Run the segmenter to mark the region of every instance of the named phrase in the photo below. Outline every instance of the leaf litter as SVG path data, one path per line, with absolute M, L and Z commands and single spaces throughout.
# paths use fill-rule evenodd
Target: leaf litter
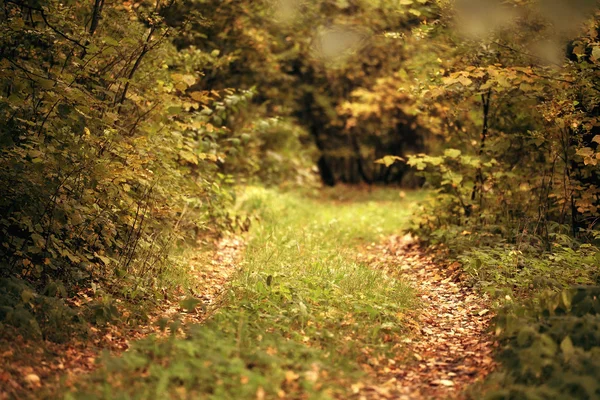
M 464 391 L 469 385 L 481 380 L 495 368 L 493 353 L 497 345 L 489 331 L 490 323 L 494 315 L 489 309 L 489 298 L 466 285 L 461 273 L 460 264 L 456 263 L 446 266 L 435 264 L 410 235 L 403 236 L 395 235 L 378 244 L 374 243 L 362 249 L 358 256 L 360 260 L 393 276 L 398 277 L 410 283 L 416 291 L 416 295 L 421 304 L 415 313 L 407 318 L 406 325 L 410 327 L 410 334 L 394 347 L 396 353 L 386 361 L 362 366 L 374 383 L 355 383 L 352 387 L 355 399 L 396 399 L 400 400 L 425 399 L 461 399 L 467 397 Z

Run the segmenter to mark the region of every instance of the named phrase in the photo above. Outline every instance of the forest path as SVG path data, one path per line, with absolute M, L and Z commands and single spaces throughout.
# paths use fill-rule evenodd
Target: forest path
M 460 398 L 462 389 L 492 369 L 490 354 L 493 347 L 485 330 L 490 318 L 484 300 L 455 281 L 458 275 L 444 271 L 429 260 L 408 237 L 393 236 L 407 227 L 415 205 L 426 195 L 422 192 L 405 193 L 393 188 L 366 190 L 338 187 L 334 189 L 310 192 L 283 192 L 271 189 L 249 188 L 241 197 L 239 213 L 252 215 L 260 222 L 253 224 L 238 273 L 232 275 L 222 301 L 217 302 L 218 311 L 198 325 L 189 327 L 184 334 L 148 338 L 135 342 L 122 356 L 104 358 L 96 372 L 80 380 L 68 389 L 72 399 L 103 398 L 172 399 L 389 399 Z M 221 264 L 217 261 L 213 269 L 220 270 Z
M 405 346 L 402 350 L 404 362 L 381 366 L 374 366 L 370 372 L 379 384 L 373 386 L 355 387 L 361 399 L 453 399 L 465 397 L 464 389 L 486 376 L 495 366 L 492 355 L 496 344 L 487 329 L 493 316 L 489 309 L 488 299 L 464 284 L 458 264 L 444 268 L 434 263 L 417 245 L 411 237 L 394 235 L 381 243 L 371 246 L 363 253 L 374 268 L 381 269 L 394 276 L 399 275 L 414 287 L 422 308 L 418 310 L 412 335 L 403 340 Z

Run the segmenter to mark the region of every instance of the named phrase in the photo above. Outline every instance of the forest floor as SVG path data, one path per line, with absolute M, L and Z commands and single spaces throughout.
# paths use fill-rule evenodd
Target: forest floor
M 437 266 L 410 237 L 397 235 L 408 225 L 413 205 L 425 194 L 386 189 L 357 191 L 343 188 L 305 195 L 250 188 L 242 197 L 240 212 L 255 214 L 259 221 L 251 230 L 246 248 L 239 238 L 222 240 L 210 260 L 204 256 L 191 267 L 196 280 L 205 282 L 205 288 L 194 294 L 200 305 L 194 312 L 181 313 L 180 299 L 167 299 L 161 313 L 151 316 L 151 323 L 127 333 L 105 333 L 94 349 L 106 347 L 115 351 L 99 356 L 97 350 L 80 351 L 83 367 L 62 348 L 51 350 L 54 360 L 44 359 L 45 365 L 60 365 L 63 377 L 60 389 L 43 381 L 57 375 L 55 368 L 11 364 L 12 353 L 3 353 L 0 362 L 21 373 L 37 374 L 42 380 L 42 388 L 30 393 L 34 398 L 120 398 L 153 399 L 157 398 L 240 399 L 294 398 L 387 399 L 465 398 L 465 388 L 484 377 L 494 366 L 491 354 L 495 346 L 487 330 L 492 314 L 487 308 L 487 300 L 463 284 L 459 265 Z M 165 316 L 171 320 L 162 331 L 152 323 Z M 106 345 L 106 337 L 122 346 Z
M 441 266 L 435 263 L 417 245 L 412 237 L 392 235 L 377 244 L 368 246 L 365 253 L 371 265 L 406 280 L 415 290 L 421 306 L 412 326 L 411 332 L 402 342 L 406 345 L 399 354 L 404 354 L 403 362 L 393 362 L 386 366 L 375 366 L 369 373 L 376 378 L 377 385 L 361 387 L 361 393 L 366 398 L 405 399 L 431 399 L 464 398 L 468 395 L 465 391 L 475 382 L 480 381 L 495 368 L 493 354 L 496 344 L 488 331 L 493 314 L 488 308 L 489 299 L 465 285 L 459 264 Z

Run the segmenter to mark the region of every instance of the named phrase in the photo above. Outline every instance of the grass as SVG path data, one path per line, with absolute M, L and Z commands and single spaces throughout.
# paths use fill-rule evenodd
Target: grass
M 351 200 L 352 193 L 325 192 L 319 198 L 250 187 L 240 198 L 239 211 L 254 214 L 259 221 L 252 229 L 241 272 L 235 277 L 222 308 L 207 324 L 188 328 L 184 338 L 174 335 L 166 341 L 151 337 L 137 343 L 120 358 L 105 356 L 98 372 L 82 382 L 65 397 L 73 399 L 132 399 L 177 398 L 216 399 L 303 398 L 324 399 L 347 396 L 351 382 L 361 378 L 363 364 L 373 363 L 387 355 L 403 333 L 401 318 L 414 304 L 410 288 L 402 282 L 356 262 L 353 248 L 402 230 L 410 217 L 410 205 L 420 194 L 409 193 L 403 200 L 395 190 L 376 190 L 370 194 L 358 193 L 357 201 Z M 340 194 L 347 196 L 342 200 L 335 197 Z M 172 330 L 176 331 L 177 323 L 173 321 Z

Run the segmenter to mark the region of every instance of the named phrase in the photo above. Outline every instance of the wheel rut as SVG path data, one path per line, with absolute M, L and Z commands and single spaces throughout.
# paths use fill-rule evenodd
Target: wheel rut
M 369 245 L 361 255 L 372 267 L 385 270 L 390 275 L 408 281 L 415 290 L 420 306 L 409 322 L 410 332 L 399 347 L 395 359 L 388 360 L 387 365 L 379 364 L 366 369 L 376 383 L 370 386 L 354 385 L 353 390 L 356 399 L 466 399 L 465 388 L 483 378 L 495 368 L 492 354 L 496 345 L 493 336 L 488 332 L 493 314 L 489 309 L 489 299 L 466 285 L 458 263 L 443 268 L 432 261 L 410 236 L 395 236 L 388 237 L 383 243 Z

